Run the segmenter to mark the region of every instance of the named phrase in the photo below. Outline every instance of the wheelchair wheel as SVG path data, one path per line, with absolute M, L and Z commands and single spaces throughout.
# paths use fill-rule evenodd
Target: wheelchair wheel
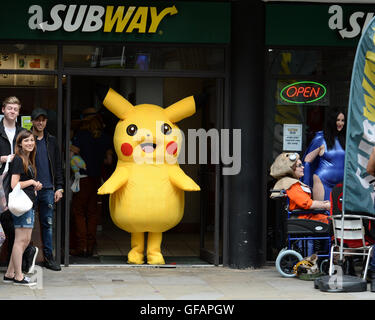
M 283 277 L 287 277 L 291 278 L 296 276 L 293 271 L 293 268 L 296 263 L 302 260 L 303 260 L 303 258 L 301 254 L 293 250 L 282 250 L 279 254 L 276 260 L 275 264 L 278 271 Z

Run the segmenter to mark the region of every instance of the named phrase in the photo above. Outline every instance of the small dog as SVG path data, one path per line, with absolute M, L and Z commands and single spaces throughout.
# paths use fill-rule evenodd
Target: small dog
M 318 266 L 317 262 L 318 258 L 317 254 L 314 254 L 297 263 L 294 267 L 294 272 L 296 276 L 300 276 L 302 274 L 316 274 L 320 272 Z

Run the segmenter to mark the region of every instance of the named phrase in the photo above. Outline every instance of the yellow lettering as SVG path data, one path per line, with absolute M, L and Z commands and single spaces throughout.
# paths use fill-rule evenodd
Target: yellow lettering
M 158 15 L 157 12 L 157 8 L 155 7 L 150 7 L 151 19 L 151 23 L 150 27 L 148 31 L 150 33 L 155 33 L 162 19 L 168 14 L 173 15 L 178 13 L 178 12 L 175 6 L 171 7 L 166 8 L 159 13 Z
M 366 60 L 365 64 L 364 73 L 370 81 L 371 81 L 372 85 L 369 84 L 365 77 L 364 78 L 362 84 L 363 88 L 367 91 L 368 95 L 364 93 L 365 106 L 363 110 L 363 113 L 366 118 L 375 123 L 375 90 L 372 88 L 375 84 L 375 53 L 368 51 L 366 54 Z
M 116 23 L 116 27 L 115 32 L 120 33 L 122 32 L 129 21 L 132 15 L 136 8 L 137 7 L 131 6 L 130 6 L 126 12 L 125 17 L 124 15 L 124 11 L 125 7 L 123 6 L 119 6 L 116 11 L 114 15 L 113 16 L 113 12 L 114 6 L 107 6 L 106 11 L 104 30 L 104 32 L 111 32 Z
M 130 33 L 131 32 L 135 29 L 139 29 L 139 33 L 145 33 L 146 31 L 147 16 L 148 12 L 148 7 L 139 7 L 134 15 L 132 20 L 129 25 L 128 29 L 125 31 Z

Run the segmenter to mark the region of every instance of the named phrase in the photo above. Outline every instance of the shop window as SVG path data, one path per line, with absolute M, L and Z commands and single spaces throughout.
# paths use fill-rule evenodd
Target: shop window
M 64 67 L 101 68 L 117 68 L 141 70 L 174 70 L 172 71 L 185 70 L 216 71 L 224 71 L 225 67 L 224 58 L 224 48 L 210 47 L 158 47 L 129 45 L 123 46 L 111 46 L 64 46 L 63 51 L 63 55 Z
M 39 70 L 43 71 L 48 70 L 55 70 L 57 65 L 57 47 L 49 45 L 40 45 L 18 44 L 0 44 L 0 69 L 19 70 Z
M 268 49 L 267 82 L 265 104 L 266 111 L 265 128 L 265 140 L 263 144 L 267 146 L 265 159 L 267 174 L 267 189 L 272 189 L 276 181 L 269 174 L 269 169 L 276 156 L 284 151 L 296 151 L 302 156 L 313 138 L 318 131 L 324 130 L 329 110 L 334 107 L 339 107 L 347 110 L 348 105 L 352 70 L 355 54 L 355 48 L 343 48 L 323 47 L 319 49 L 312 48 L 309 50 L 305 48 Z M 267 206 L 268 231 L 267 235 L 268 259 L 272 260 L 276 259 L 282 237 L 279 233 L 281 220 L 278 219 L 281 209 L 273 201 L 268 199 Z M 318 89 L 325 87 L 325 95 L 318 94 Z
M 33 75 L 13 75 L 16 76 L 24 77 L 25 85 L 19 86 L 15 86 L 11 85 L 7 86 L 0 85 L 0 104 L 6 97 L 13 96 L 18 97 L 22 105 L 19 116 L 17 120 L 23 127 L 29 129 L 31 126 L 31 113 L 34 108 L 41 107 L 48 111 L 48 122 L 47 127 L 50 133 L 56 136 L 57 132 L 57 101 L 58 93 L 57 86 L 53 85 L 52 86 L 46 85 L 44 86 L 40 84 L 42 80 L 38 81 L 34 77 L 35 81 L 31 84 L 27 76 L 35 77 Z M 48 83 L 57 84 L 57 76 L 42 76 L 44 77 L 48 77 Z M 1 119 L 2 114 L 0 116 Z
M 312 50 L 275 50 L 270 47 L 268 56 L 269 60 L 269 66 L 271 75 L 318 75 L 322 73 L 322 65 L 321 52 Z
M 355 54 L 355 48 L 348 48 L 346 49 L 336 49 L 326 50 L 322 51 L 322 67 L 325 75 L 335 75 L 335 79 L 348 79 L 350 80 L 353 67 L 354 60 Z

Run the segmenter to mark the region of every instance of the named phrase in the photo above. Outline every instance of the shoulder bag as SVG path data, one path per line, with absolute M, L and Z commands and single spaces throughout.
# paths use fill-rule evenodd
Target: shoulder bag
M 33 206 L 33 202 L 31 200 L 27 195 L 21 188 L 19 183 L 18 182 L 13 191 L 9 193 L 8 207 L 11 213 L 18 217 L 30 210 Z

